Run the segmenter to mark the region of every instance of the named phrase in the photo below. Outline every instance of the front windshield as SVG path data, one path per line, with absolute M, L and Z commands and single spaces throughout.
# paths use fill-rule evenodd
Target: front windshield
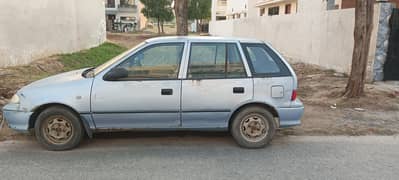
M 95 68 L 94 69 L 94 75 L 96 75 L 108 67 L 112 65 L 133 51 L 134 51 L 145 44 L 145 42 L 143 42 L 139 44 L 133 48 L 129 50 L 128 50 L 121 54 L 115 57 L 101 65 Z

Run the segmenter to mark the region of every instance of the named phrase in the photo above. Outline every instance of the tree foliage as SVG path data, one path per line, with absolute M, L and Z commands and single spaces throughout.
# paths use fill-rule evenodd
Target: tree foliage
M 162 24 L 162 33 L 163 31 L 163 24 L 164 22 L 173 20 L 173 14 L 171 4 L 172 4 L 172 0 L 140 0 L 140 1 L 144 6 L 144 7 L 141 11 L 145 17 L 150 18 L 148 19 L 152 18 L 157 20 L 158 32 L 159 34 L 161 31 L 161 27 L 160 27 Z
M 203 20 L 206 20 L 211 18 L 211 9 L 212 1 L 210 0 L 189 0 L 188 10 L 188 19 L 192 20 L 196 20 L 197 26 L 197 32 L 200 32 L 202 28 Z
M 211 15 L 211 7 L 212 1 L 210 0 L 189 0 L 189 5 L 188 10 L 189 8 L 188 18 L 191 20 L 197 20 L 210 19 Z

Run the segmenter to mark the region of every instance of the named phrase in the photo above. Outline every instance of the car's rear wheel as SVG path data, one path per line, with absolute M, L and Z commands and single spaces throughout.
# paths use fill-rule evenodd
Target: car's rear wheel
M 59 106 L 55 106 L 53 107 L 49 107 L 39 114 L 35 123 L 35 134 L 38 141 L 44 148 L 55 151 L 68 150 L 73 148 L 79 145 L 82 140 L 84 135 L 84 131 L 80 120 L 74 113 L 66 108 Z
M 276 129 L 276 124 L 273 116 L 270 112 L 265 109 L 261 107 L 256 106 L 252 106 L 244 109 L 239 112 L 233 119 L 230 129 L 231 133 L 238 145 L 247 148 L 260 148 L 264 147 L 269 144 L 273 137 L 275 133 Z

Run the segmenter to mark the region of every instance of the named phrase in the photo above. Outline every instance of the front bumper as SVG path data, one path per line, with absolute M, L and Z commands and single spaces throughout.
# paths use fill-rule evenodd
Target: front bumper
M 281 108 L 277 109 L 279 117 L 279 127 L 282 128 L 294 126 L 297 126 L 301 124 L 301 119 L 304 113 L 304 107 L 300 101 L 298 101 L 299 103 L 297 104 L 298 106 L 286 108 Z
M 30 117 L 32 114 L 32 112 L 26 112 L 14 110 L 11 110 L 3 109 L 3 120 L 5 120 L 10 128 L 23 133 L 28 133 L 29 131 L 29 121 Z

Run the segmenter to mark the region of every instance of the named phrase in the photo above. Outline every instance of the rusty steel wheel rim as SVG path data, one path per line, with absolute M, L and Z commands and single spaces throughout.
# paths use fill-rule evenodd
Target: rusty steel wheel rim
M 70 121 L 64 117 L 62 116 L 53 116 L 49 118 L 48 118 L 42 129 L 44 133 L 44 137 L 50 142 L 53 144 L 64 144 L 66 143 L 72 138 L 73 134 L 73 127 Z
M 240 128 L 241 135 L 245 138 L 244 139 L 250 142 L 258 142 L 262 140 L 266 137 L 268 133 L 269 127 L 265 118 L 263 116 L 254 113 L 247 116 L 241 121 Z

